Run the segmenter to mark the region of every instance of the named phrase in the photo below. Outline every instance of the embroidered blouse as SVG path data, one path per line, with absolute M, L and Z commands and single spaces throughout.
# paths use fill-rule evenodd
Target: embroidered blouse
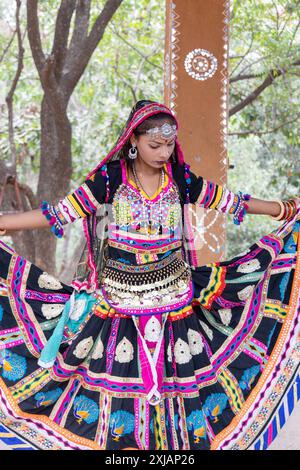
M 189 171 L 189 167 L 168 163 L 162 168 L 165 173 L 164 185 L 150 198 L 129 179 L 125 160 L 117 160 L 103 166 L 91 177 L 84 181 L 80 187 L 53 206 L 49 204 L 44 212 L 52 225 L 57 224 L 59 231 L 66 224 L 96 212 L 105 203 L 108 213 L 108 255 L 103 272 L 99 273 L 101 277 L 100 285 L 107 301 L 121 313 L 144 314 L 175 310 L 188 304 L 193 298 L 193 288 L 190 270 L 182 255 L 183 248 L 182 225 L 183 206 L 188 202 L 210 209 L 215 209 L 224 213 L 240 214 L 241 208 L 245 211 L 242 197 L 221 186 L 197 176 Z

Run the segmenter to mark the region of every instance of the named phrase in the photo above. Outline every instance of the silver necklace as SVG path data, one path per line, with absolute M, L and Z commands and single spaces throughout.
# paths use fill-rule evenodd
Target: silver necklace
M 133 172 L 133 176 L 134 174 L 135 181 L 139 189 L 142 189 L 149 199 L 151 198 L 145 190 L 138 177 L 137 173 L 136 172 L 135 166 L 134 162 L 132 166 Z M 158 186 L 157 191 L 161 185 L 162 188 L 164 184 L 164 174 L 163 167 L 161 171 L 161 176 L 158 183 Z

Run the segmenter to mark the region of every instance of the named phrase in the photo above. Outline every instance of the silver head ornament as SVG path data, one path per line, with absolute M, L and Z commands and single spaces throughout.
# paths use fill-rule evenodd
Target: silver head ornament
M 157 137 L 161 137 L 165 139 L 169 139 L 177 135 L 177 129 L 176 125 L 171 125 L 168 123 L 164 123 L 162 126 L 158 127 L 152 128 L 146 131 L 146 134 Z

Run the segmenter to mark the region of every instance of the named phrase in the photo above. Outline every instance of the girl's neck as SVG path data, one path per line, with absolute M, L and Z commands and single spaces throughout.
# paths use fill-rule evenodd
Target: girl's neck
M 153 168 L 145 163 L 141 160 L 140 159 L 136 159 L 133 163 L 133 164 L 135 167 L 136 171 L 146 177 L 148 176 L 151 177 L 156 176 L 161 173 L 161 169 L 157 169 Z

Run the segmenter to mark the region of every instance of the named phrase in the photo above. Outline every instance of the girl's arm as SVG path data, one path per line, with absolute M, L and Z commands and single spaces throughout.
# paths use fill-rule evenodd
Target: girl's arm
M 101 168 L 95 174 L 88 179 L 78 188 L 75 191 L 53 205 L 46 202 L 42 204 L 40 209 L 36 209 L 31 211 L 16 214 L 0 215 L 0 236 L 19 230 L 30 229 L 49 228 L 49 223 L 52 227 L 51 230 L 59 237 L 63 235 L 63 225 L 84 217 L 96 211 L 99 206 L 105 202 L 107 188 L 108 176 L 106 166 Z
M 275 201 L 265 201 L 260 199 L 254 198 L 252 198 L 247 202 L 248 206 L 248 213 L 255 214 L 259 214 L 268 215 L 273 217 L 277 217 L 280 213 L 281 209 L 281 207 L 279 203 Z M 300 200 L 300 198 L 297 197 L 293 199 L 295 199 L 297 206 L 299 206 Z
M 6 231 L 6 235 L 10 232 L 19 230 L 30 229 L 44 228 L 49 227 L 49 223 L 45 217 L 42 213 L 40 209 L 30 211 L 16 214 L 0 215 L 0 235 L 2 231 Z
M 286 201 L 267 201 L 255 198 L 240 192 L 236 194 L 231 191 L 226 187 L 207 180 L 200 176 L 198 177 L 193 173 L 189 171 L 185 177 L 189 184 L 190 202 L 208 209 L 214 209 L 220 212 L 233 215 L 234 223 L 238 225 L 242 222 L 246 213 L 266 215 L 272 216 L 278 220 L 283 220 L 292 216 L 296 213 L 300 198 L 296 198 Z
M 279 203 L 275 201 L 267 201 L 255 198 L 252 197 L 248 202 L 247 200 L 248 209 L 248 213 L 252 214 L 256 214 L 267 215 L 275 217 L 279 215 L 281 209 Z

